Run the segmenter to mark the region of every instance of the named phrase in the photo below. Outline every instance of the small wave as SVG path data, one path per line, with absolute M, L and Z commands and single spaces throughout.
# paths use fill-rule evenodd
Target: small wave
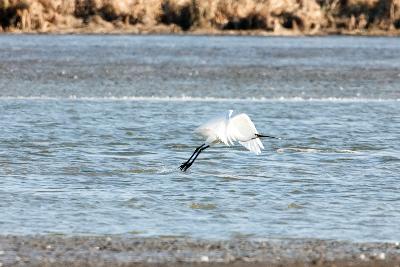
M 213 175 L 219 178 L 226 180 L 243 180 L 256 181 L 260 180 L 255 176 L 251 176 L 237 175 L 229 173 L 217 174 L 213 173 Z
M 177 168 L 169 168 L 165 166 L 161 166 L 159 167 L 155 167 L 135 168 L 129 169 L 127 172 L 134 174 L 169 174 L 175 172 Z
M 295 152 L 312 153 L 316 153 L 321 152 L 320 150 L 312 148 L 280 148 L 276 150 L 279 153 L 283 153 L 288 151 L 289 152 Z
M 382 162 L 384 163 L 399 162 L 400 162 L 400 158 L 393 156 L 383 156 L 381 159 Z
M 350 154 L 354 154 L 358 153 L 357 151 L 345 149 L 324 149 L 297 147 L 289 147 L 285 148 L 280 148 L 276 150 L 279 153 L 291 152 L 310 153 L 339 153 Z
M 302 205 L 295 203 L 289 203 L 287 207 L 289 208 L 287 209 L 302 209 L 304 208 L 303 205 Z
M 164 165 L 159 168 L 157 173 L 160 174 L 164 174 L 162 175 L 174 173 L 178 170 L 178 167 L 176 166 L 173 167 L 169 166 L 167 168 L 167 165 Z
M 356 154 L 361 152 L 358 151 L 350 150 L 346 149 L 342 149 L 344 150 L 336 150 L 336 153 L 347 153 Z
M 400 101 L 400 98 L 396 99 L 376 98 L 350 98 L 328 97 L 313 98 L 297 97 L 274 97 L 270 98 L 264 97 L 232 98 L 216 97 L 199 97 L 182 95 L 180 96 L 118 96 L 96 97 L 91 97 L 71 95 L 72 96 L 62 96 L 58 97 L 44 96 L 0 96 L 0 100 L 44 100 L 53 101 L 65 100 L 76 101 L 145 101 L 154 102 L 173 101 L 180 102 L 178 101 L 207 102 L 280 102 L 303 102 L 301 101 L 310 102 L 395 102 Z
M 188 206 L 192 209 L 211 210 L 215 209 L 217 208 L 216 204 L 210 203 L 202 203 L 194 202 L 196 203 L 192 203 Z

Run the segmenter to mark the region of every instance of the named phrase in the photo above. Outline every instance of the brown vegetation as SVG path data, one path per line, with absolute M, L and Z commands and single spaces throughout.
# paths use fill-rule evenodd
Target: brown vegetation
M 400 0 L 0 0 L 0 31 L 13 32 L 130 32 L 134 33 L 161 32 L 165 33 L 172 32 L 218 33 L 229 32 L 268 34 L 323 34 L 327 33 L 368 34 L 387 34 L 398 35 L 400 31 Z

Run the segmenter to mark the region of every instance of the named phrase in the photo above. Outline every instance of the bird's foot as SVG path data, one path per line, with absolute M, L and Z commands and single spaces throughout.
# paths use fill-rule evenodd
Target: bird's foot
M 192 164 L 191 164 L 188 162 L 184 162 L 184 163 L 180 165 L 180 167 L 181 171 L 185 172 Z
M 180 168 L 181 171 L 184 171 L 185 168 L 188 163 L 189 162 L 185 162 L 181 164 L 179 168 Z

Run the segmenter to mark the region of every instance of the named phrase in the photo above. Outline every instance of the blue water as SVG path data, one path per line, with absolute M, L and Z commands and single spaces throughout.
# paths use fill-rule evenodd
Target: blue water
M 183 236 L 222 239 L 238 236 L 282 238 L 291 237 L 365 241 L 399 240 L 400 192 L 400 38 L 264 38 L 242 37 L 107 36 L 0 36 L 0 234 L 131 234 L 141 236 Z M 240 146 L 230 147 L 219 145 L 205 150 L 187 173 L 181 173 L 179 166 L 203 140 L 192 132 L 198 125 L 228 109 L 248 113 L 260 132 L 283 138 L 263 141 L 265 149 L 260 156 L 253 155 Z

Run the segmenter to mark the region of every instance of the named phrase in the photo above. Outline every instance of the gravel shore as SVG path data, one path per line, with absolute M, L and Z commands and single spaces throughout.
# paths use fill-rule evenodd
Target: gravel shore
M 90 237 L 86 236 L 54 236 L 50 235 L 38 236 L 0 236 L 0 266 L 199 266 L 338 266 L 400 266 L 400 243 L 356 243 L 326 240 L 306 239 L 283 239 L 277 240 L 236 238 L 223 241 L 213 241 L 199 240 L 177 237 L 146 238 L 115 236 Z

